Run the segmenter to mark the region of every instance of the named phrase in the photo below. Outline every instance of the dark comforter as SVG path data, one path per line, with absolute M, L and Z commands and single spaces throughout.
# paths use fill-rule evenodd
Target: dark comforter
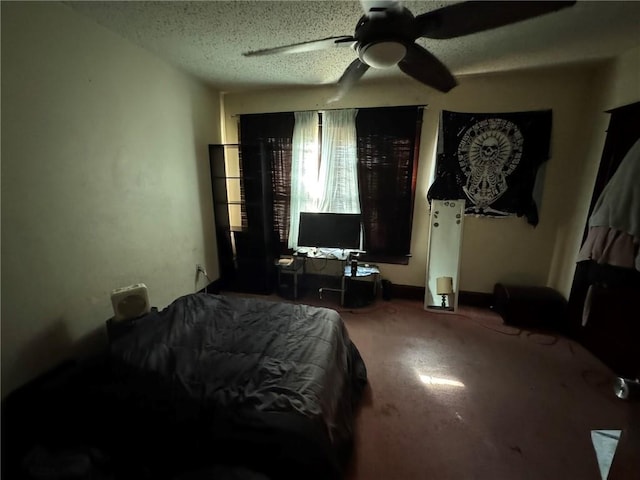
M 186 465 L 205 468 L 213 464 L 242 465 L 273 478 L 339 478 L 351 444 L 354 410 L 366 381 L 366 369 L 337 312 L 328 309 L 245 298 L 195 294 L 179 298 L 164 310 L 137 320 L 131 331 L 113 343 L 111 355 L 114 383 L 111 388 L 119 403 L 129 405 L 127 414 L 119 420 L 136 433 L 127 440 L 143 446 L 146 455 L 160 458 L 160 470 L 177 471 Z

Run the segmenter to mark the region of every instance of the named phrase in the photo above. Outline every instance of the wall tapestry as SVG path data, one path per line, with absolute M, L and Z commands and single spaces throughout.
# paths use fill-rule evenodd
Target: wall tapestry
M 550 138 L 552 119 L 552 110 L 509 113 L 462 113 L 443 111 L 441 116 L 435 181 L 428 191 L 428 199 L 467 199 L 466 213 L 497 217 L 513 215 L 526 216 L 528 223 L 538 225 L 537 207 L 533 197 L 533 192 L 539 166 L 550 157 Z

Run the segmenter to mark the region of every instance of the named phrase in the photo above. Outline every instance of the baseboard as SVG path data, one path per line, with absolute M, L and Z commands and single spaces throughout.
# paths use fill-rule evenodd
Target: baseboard
M 460 305 L 472 306 L 484 308 L 490 308 L 493 304 L 493 294 L 489 293 L 465 291 L 460 291 L 458 301 Z M 393 284 L 392 287 L 392 298 L 399 298 L 413 300 L 424 300 L 425 292 L 425 287 Z
M 302 290 L 314 290 L 319 288 L 332 286 L 339 287 L 340 283 L 340 277 L 335 275 L 331 275 L 312 273 L 307 273 L 304 277 L 299 288 Z M 425 287 L 421 286 L 417 286 L 396 284 L 390 284 L 390 298 L 424 301 L 425 291 Z M 460 305 L 489 308 L 493 305 L 493 294 L 491 293 L 464 291 L 460 291 L 458 301 Z M 207 293 L 218 294 L 225 286 L 221 279 L 217 279 L 206 286 L 204 289 L 200 290 L 201 293 Z
M 493 306 L 494 300 L 494 296 L 492 293 L 476 292 L 464 291 L 460 291 L 458 300 L 460 304 L 464 305 L 485 308 L 489 308 Z
M 419 300 L 424 301 L 425 291 L 425 287 L 407 285 L 393 284 L 391 286 L 391 299 L 396 298 L 406 299 L 411 300 Z

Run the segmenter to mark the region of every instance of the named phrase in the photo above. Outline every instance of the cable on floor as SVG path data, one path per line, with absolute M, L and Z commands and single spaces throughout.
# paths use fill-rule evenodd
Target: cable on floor
M 549 337 L 552 339 L 548 342 L 540 342 L 533 340 L 535 344 L 546 346 L 551 346 L 557 344 L 559 341 L 559 337 L 556 335 L 547 333 L 543 333 L 534 331 L 528 331 L 526 334 L 527 339 L 531 341 L 531 337 L 536 336 L 545 337 Z
M 523 333 L 523 329 L 519 329 L 515 332 L 508 332 L 502 331 L 484 324 L 481 322 L 473 318 L 466 315 L 458 314 L 453 314 L 457 316 L 468 319 L 484 328 L 504 335 L 511 336 L 519 336 Z M 516 328 L 514 327 L 508 327 L 511 328 Z

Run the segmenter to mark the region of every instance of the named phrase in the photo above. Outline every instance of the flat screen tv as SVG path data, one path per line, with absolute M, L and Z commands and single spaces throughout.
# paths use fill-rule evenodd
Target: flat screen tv
M 319 213 L 301 212 L 300 217 L 298 241 L 298 246 L 303 247 L 333 248 L 350 249 L 355 250 L 360 249 L 361 215 L 357 214 Z

